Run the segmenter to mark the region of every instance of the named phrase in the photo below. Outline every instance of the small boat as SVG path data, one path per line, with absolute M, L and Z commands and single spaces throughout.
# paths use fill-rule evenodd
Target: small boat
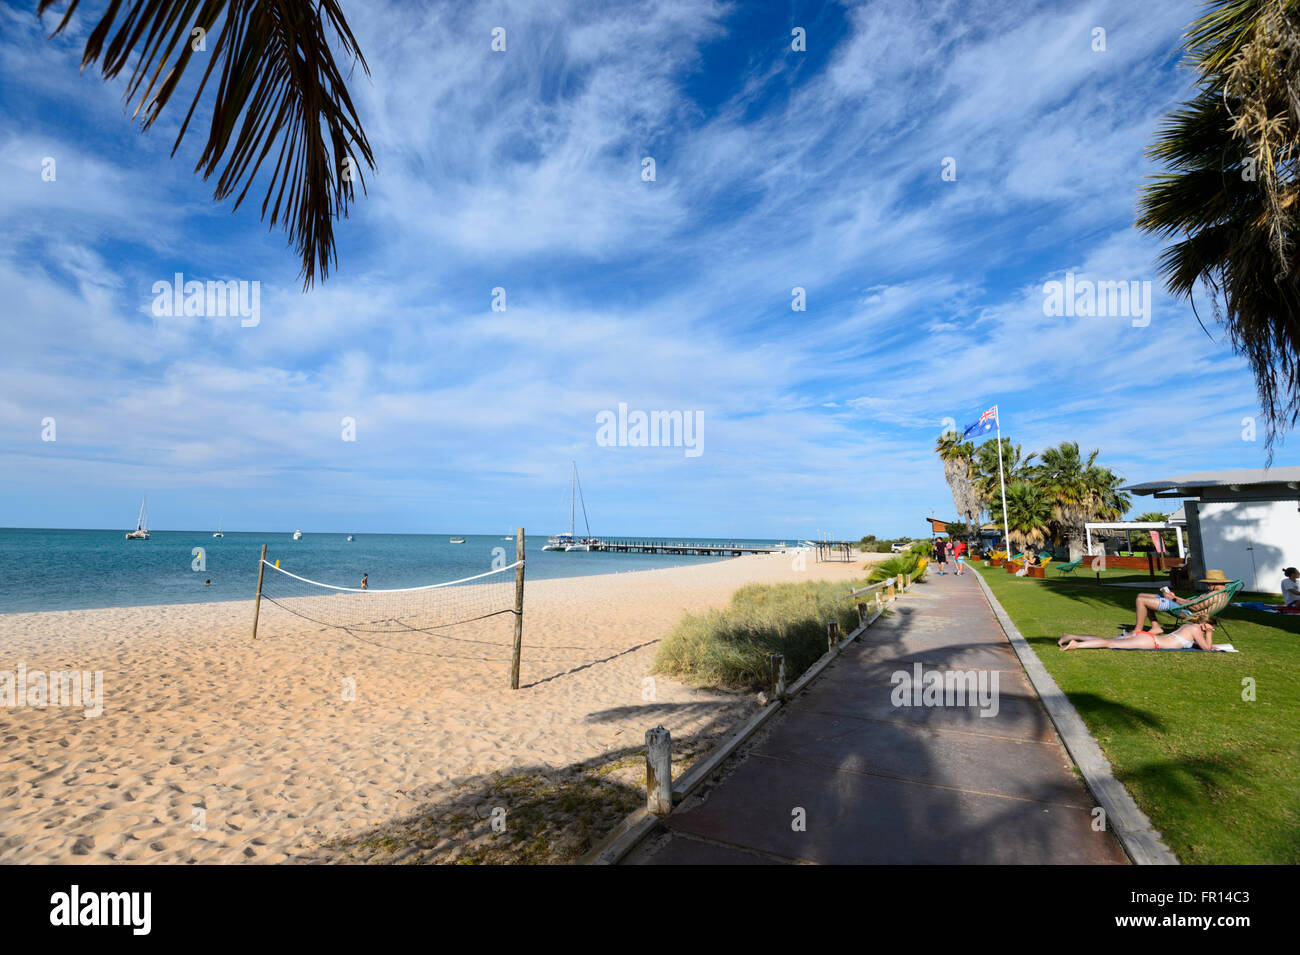
M 541 550 L 546 551 L 566 550 L 575 542 L 571 534 L 562 533 L 551 536 Z
M 350 535 L 346 538 L 347 542 L 353 542 L 354 540 L 354 535 Z
M 300 530 L 295 530 L 291 538 L 296 541 L 301 539 L 304 533 Z
M 125 533 L 125 540 L 147 540 L 150 536 L 147 525 L 145 506 L 145 498 L 142 498 L 141 508 L 138 516 L 137 527 L 134 531 Z
M 459 537 L 450 538 L 449 543 L 454 544 L 462 544 L 466 542 L 465 538 Z
M 219 519 L 219 526 L 218 531 L 211 536 L 215 539 L 223 538 L 224 536 L 222 529 L 222 521 L 223 520 Z

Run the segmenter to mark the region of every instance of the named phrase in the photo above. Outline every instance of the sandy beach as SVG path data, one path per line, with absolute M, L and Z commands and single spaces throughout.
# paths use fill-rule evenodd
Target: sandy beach
M 605 824 L 621 817 L 641 766 L 634 758 L 647 729 L 660 723 L 672 731 L 682 760 L 693 759 L 746 718 L 758 704 L 754 695 L 693 689 L 661 676 L 646 684 L 655 649 L 683 612 L 719 607 L 744 583 L 861 577 L 862 563 L 795 566 L 792 555 L 776 554 L 668 569 L 530 582 L 527 587 L 521 690 L 509 690 L 509 615 L 456 631 L 457 641 L 429 635 L 352 634 L 323 628 L 264 602 L 258 641 L 250 640 L 252 601 L 0 615 L 0 669 L 103 671 L 103 714 L 88 717 L 77 707 L 0 707 L 0 863 L 276 863 L 290 861 L 454 861 L 460 847 L 492 837 L 491 815 L 503 798 L 500 780 L 622 765 L 624 804 L 612 801 Z M 401 830 L 413 816 L 424 819 L 419 845 L 381 834 Z M 457 807 L 457 826 L 439 824 L 439 807 Z

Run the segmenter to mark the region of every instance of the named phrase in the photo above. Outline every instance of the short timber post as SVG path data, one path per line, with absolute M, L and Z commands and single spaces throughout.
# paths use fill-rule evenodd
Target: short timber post
M 256 598 L 255 599 L 255 610 L 252 637 L 255 640 L 257 636 L 258 622 L 260 611 L 260 601 L 262 593 L 264 569 L 265 569 L 266 546 L 264 543 L 261 548 Z
M 647 811 L 657 815 L 670 813 L 672 806 L 671 775 L 671 733 L 661 725 L 646 732 Z
M 835 620 L 829 620 L 827 624 L 828 651 L 833 653 L 836 649 L 838 641 L 838 622 Z
M 516 554 L 517 562 L 516 573 L 514 633 L 511 672 L 511 689 L 519 689 L 522 638 L 525 559 L 525 530 L 521 526 L 517 529 L 516 546 Z
M 769 666 L 771 697 L 775 700 L 784 701 L 786 697 L 786 688 L 784 656 L 779 653 L 773 653 L 768 656 Z
M 868 609 L 866 603 L 858 602 L 857 607 L 860 627 L 866 623 Z

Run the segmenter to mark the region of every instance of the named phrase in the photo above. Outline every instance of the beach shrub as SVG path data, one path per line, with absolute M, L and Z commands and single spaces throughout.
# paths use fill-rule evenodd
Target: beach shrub
M 761 690 L 769 687 L 768 654 L 781 652 L 785 659 L 787 684 L 792 683 L 827 650 L 827 620 L 837 620 L 841 634 L 847 634 L 858 627 L 856 604 L 845 595 L 864 583 L 814 581 L 799 583 L 745 586 L 734 593 L 728 608 L 686 615 L 662 643 L 656 655 L 653 672 L 671 675 L 693 686 Z
M 910 575 L 914 581 L 923 578 L 928 561 L 924 555 L 916 552 L 906 552 L 876 565 L 871 569 L 868 579 L 870 583 L 877 583 L 902 574 Z

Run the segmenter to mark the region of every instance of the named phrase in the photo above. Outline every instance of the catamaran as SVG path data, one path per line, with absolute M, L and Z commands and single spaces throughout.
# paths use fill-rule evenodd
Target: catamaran
M 552 535 L 541 550 L 589 551 L 601 548 L 601 542 L 590 535 L 590 528 L 575 461 L 572 465 L 571 486 L 571 513 L 570 528 L 568 532 Z M 581 539 L 575 539 L 573 534 L 575 515 L 575 501 L 581 502 L 588 536 Z
M 147 526 L 145 504 L 145 498 L 142 497 L 142 501 L 137 523 L 137 528 L 133 531 L 125 534 L 125 540 L 147 540 L 150 536 Z

